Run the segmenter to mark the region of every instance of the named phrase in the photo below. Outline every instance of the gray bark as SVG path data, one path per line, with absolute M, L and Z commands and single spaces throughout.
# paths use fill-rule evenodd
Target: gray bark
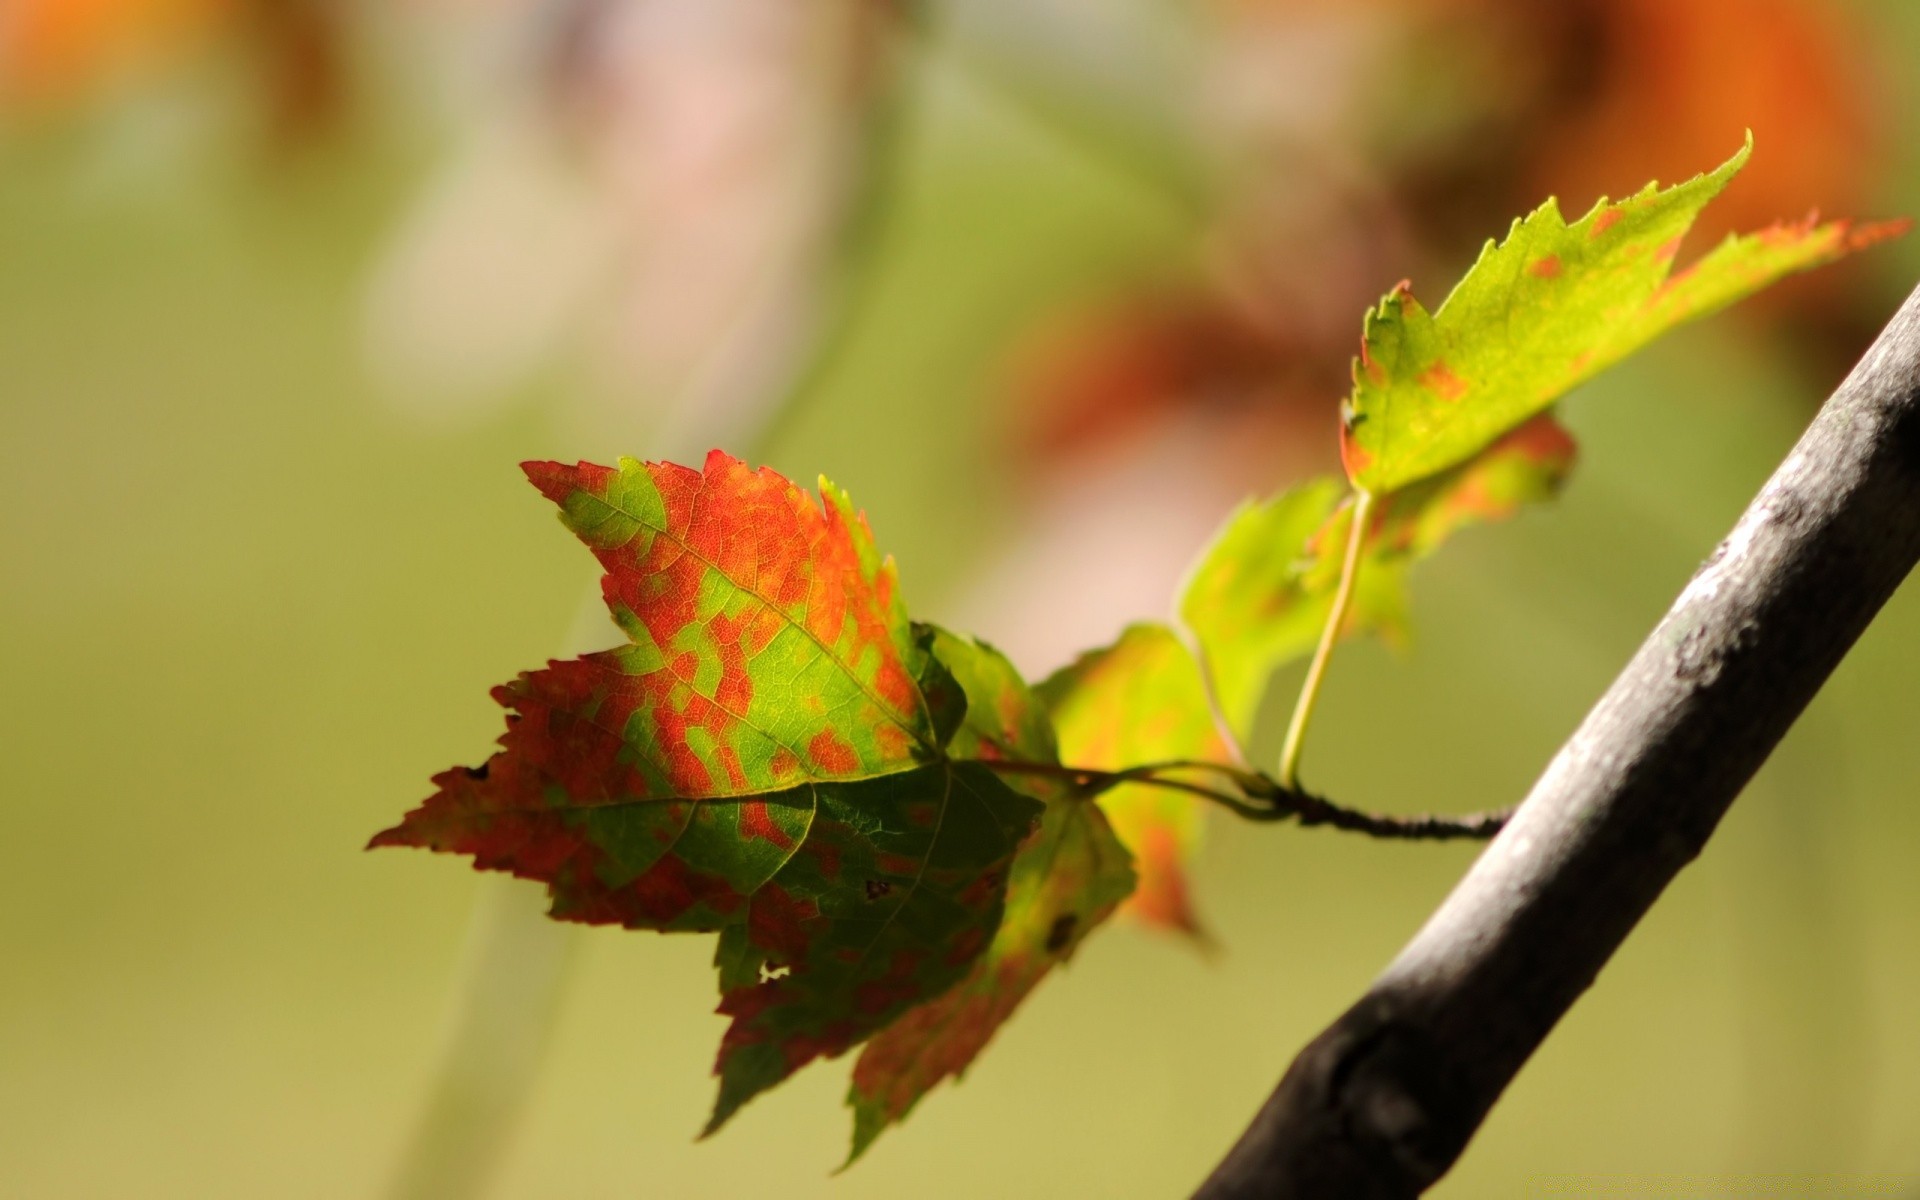
M 1920 293 L 1910 297 L 1546 771 L 1511 821 L 1365 996 L 1301 1052 L 1253 1123 L 1197 1193 L 1205 1200 L 1258 1197 L 1405 1197 L 1418 1195 L 1451 1167 L 1508 1083 L 1679 871 L 1699 853 L 1726 810 L 1920 556 Z

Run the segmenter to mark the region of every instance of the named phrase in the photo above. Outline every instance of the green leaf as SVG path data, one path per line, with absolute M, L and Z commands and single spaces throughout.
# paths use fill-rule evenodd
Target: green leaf
M 974 638 L 956 635 L 937 626 L 915 625 L 939 663 L 962 689 L 966 714 L 947 745 L 951 757 L 993 760 L 1021 760 L 1050 764 L 1059 764 L 1055 733 L 1047 713 L 1012 663 L 999 650 Z M 1051 794 L 1042 776 L 1020 776 L 1021 788 L 1047 799 Z
M 1684 233 L 1745 162 L 1752 148 L 1748 144 L 1717 170 L 1663 191 L 1652 185 L 1618 204 L 1603 202 L 1570 226 L 1552 199 L 1514 225 L 1503 244 L 1490 243 L 1436 313 L 1430 314 L 1403 283 L 1366 316 L 1352 394 L 1343 412 L 1342 458 L 1353 484 L 1379 496 L 1468 461 L 1502 435 L 1546 409 L 1568 391 L 1679 323 L 1709 314 L 1792 273 L 1820 266 L 1906 229 L 1905 221 L 1854 227 L 1846 223 L 1784 225 L 1727 240 L 1679 275 L 1668 274 Z
M 1319 479 L 1236 509 L 1196 564 L 1180 599 L 1180 617 L 1198 645 L 1223 713 L 1240 738 L 1247 739 L 1267 684 L 1277 669 L 1312 652 L 1329 617 L 1348 535 L 1351 507 L 1338 480 Z M 1376 633 L 1398 643 L 1407 637 L 1406 569 L 1464 526 L 1508 518 L 1522 506 L 1555 495 L 1573 466 L 1575 443 L 1550 415 L 1542 414 L 1494 443 L 1470 461 L 1386 497 L 1377 507 L 1341 636 Z
M 1229 761 L 1233 755 L 1214 720 L 1197 662 L 1172 631 L 1159 624 L 1138 624 L 1128 628 L 1113 645 L 1089 652 L 1036 687 L 1052 718 L 1063 761 L 1079 767 L 1114 771 L 1151 762 L 1187 759 Z M 1139 883 L 1124 907 L 1145 922 L 1200 935 L 1202 927 L 1191 904 L 1185 866 L 1200 844 L 1205 814 L 1196 799 L 1164 788 L 1126 783 L 1100 795 L 1099 802 L 1120 841 L 1132 852 Z
M 1241 740 L 1248 739 L 1260 699 L 1275 668 L 1312 650 L 1326 620 L 1339 568 L 1340 542 L 1325 533 L 1348 491 L 1340 481 L 1325 477 L 1290 489 L 1261 502 L 1247 501 L 1233 512 L 1190 573 L 1179 602 L 1179 617 L 1200 646 L 1202 660 L 1224 716 Z
M 848 1100 L 856 1119 L 849 1163 L 858 1158 L 887 1127 L 905 1118 L 923 1095 L 946 1078 L 959 1078 L 1014 1010 L 1053 967 L 1069 959 L 1083 938 L 1113 912 L 1135 884 L 1128 856 L 1097 804 L 1045 775 L 1013 776 L 1017 785 L 1046 800 L 1041 825 L 1021 847 L 1011 866 L 1004 915 L 993 941 L 956 987 L 906 1013 L 868 1041 L 855 1065 Z M 968 716 L 951 743 L 955 753 L 978 752 L 982 758 L 1057 764 L 1055 738 L 1045 710 L 1008 661 L 989 646 L 940 631 L 933 649 L 966 689 Z
M 721 1085 L 709 1132 L 748 1099 L 817 1057 L 837 1055 L 964 976 L 1000 923 L 1007 869 L 1041 809 L 980 764 L 950 761 L 944 749 L 963 717 L 964 696 L 899 603 L 895 575 L 843 493 L 822 482 L 822 505 L 781 477 L 715 452 L 702 470 L 624 460 L 618 469 L 530 462 L 527 473 L 604 565 L 603 593 L 630 644 L 528 673 L 493 694 L 511 712 L 500 749 L 484 766 L 437 775 L 435 794 L 371 844 L 418 846 L 472 856 L 475 866 L 546 882 L 555 918 L 668 931 L 717 932 L 723 1013 L 732 1017 L 715 1066 Z

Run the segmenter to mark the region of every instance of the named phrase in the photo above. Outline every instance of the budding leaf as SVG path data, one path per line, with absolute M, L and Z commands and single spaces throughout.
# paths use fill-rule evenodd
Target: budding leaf
M 1828 263 L 1906 229 L 1906 221 L 1855 226 L 1847 222 L 1785 224 L 1728 239 L 1678 275 L 1668 275 L 1682 239 L 1702 210 L 1743 166 L 1752 149 L 1750 141 L 1712 173 L 1661 191 L 1654 184 L 1618 203 L 1599 202 L 1586 216 L 1568 226 L 1553 199 L 1514 224 L 1504 243 L 1488 242 L 1476 263 L 1435 313 L 1429 313 L 1403 284 L 1367 315 L 1343 427 L 1342 450 L 1347 473 L 1357 488 L 1386 494 L 1467 461 L 1501 436 L 1547 408 L 1568 391 L 1680 323 L 1710 314 L 1793 273 Z
M 1062 759 L 1077 766 L 1110 770 L 1175 759 L 1230 760 L 1231 754 L 1215 723 L 1197 662 L 1171 630 L 1155 623 L 1130 626 L 1114 644 L 1085 654 L 1035 688 L 1053 718 Z M 1132 852 L 1139 883 L 1124 908 L 1145 921 L 1199 935 L 1202 928 L 1191 903 L 1185 865 L 1199 846 L 1205 815 L 1197 799 L 1168 789 L 1125 783 L 1102 794 L 1098 800 L 1120 841 Z
M 1011 865 L 1004 914 L 997 934 L 963 980 L 949 991 L 906 1012 L 867 1043 L 855 1065 L 848 1101 L 856 1116 L 849 1163 L 860 1156 L 887 1127 L 903 1119 L 926 1092 L 948 1077 L 959 1078 L 1018 1005 L 1055 965 L 1066 961 L 1089 932 L 1109 916 L 1135 885 L 1129 857 L 1099 807 L 1060 778 L 1009 774 L 1016 786 L 1046 800 L 1040 826 L 1021 846 Z M 968 701 L 967 717 L 951 742 L 952 753 L 992 760 L 1058 764 L 1054 732 L 1043 705 L 1003 656 L 988 646 L 940 630 L 932 646 L 963 687 Z
M 418 846 L 470 855 L 476 866 L 546 882 L 555 918 L 657 930 L 719 932 L 720 1012 L 733 1017 L 718 1054 L 719 1096 L 707 1130 L 716 1129 L 744 1102 L 816 1057 L 837 1055 L 965 975 L 1000 923 L 1007 869 L 1041 809 L 979 763 L 953 761 L 945 748 L 964 715 L 965 695 L 905 616 L 891 560 L 883 560 L 845 494 L 823 481 L 821 504 L 781 477 L 715 452 L 702 471 L 623 459 L 618 469 L 529 462 L 525 471 L 604 566 L 603 595 L 630 644 L 524 674 L 493 694 L 511 712 L 500 750 L 480 769 L 455 768 L 436 777 L 437 793 L 371 844 Z
M 1342 482 L 1326 477 L 1289 489 L 1265 501 L 1243 503 L 1226 521 L 1190 575 L 1179 602 L 1180 618 L 1197 641 L 1221 710 L 1240 739 L 1247 740 L 1270 675 L 1281 666 L 1312 651 L 1329 616 L 1344 550 L 1345 523 L 1333 528 L 1349 492 Z M 1345 625 L 1348 632 L 1399 626 L 1404 603 L 1400 571 L 1365 570 Z
M 1198 644 L 1222 711 L 1240 738 L 1247 738 L 1272 672 L 1313 650 L 1329 617 L 1350 530 L 1351 505 L 1340 481 L 1321 478 L 1236 509 L 1196 564 L 1180 600 L 1180 616 Z M 1467 525 L 1506 519 L 1524 505 L 1554 496 L 1574 464 L 1573 438 L 1549 415 L 1544 413 L 1496 441 L 1470 461 L 1387 496 L 1375 508 L 1341 635 L 1375 633 L 1397 642 L 1407 638 L 1406 568 Z

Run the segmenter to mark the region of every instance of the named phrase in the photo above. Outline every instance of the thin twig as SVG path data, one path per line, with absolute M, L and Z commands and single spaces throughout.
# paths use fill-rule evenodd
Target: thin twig
M 1077 767 L 1069 765 L 1021 760 L 981 759 L 979 764 L 997 772 L 1058 778 L 1068 781 L 1076 791 L 1089 797 L 1124 784 L 1135 784 L 1179 791 L 1220 805 L 1256 821 L 1272 819 L 1268 812 L 1251 803 L 1243 796 L 1233 795 L 1184 780 L 1166 778 L 1155 774 L 1153 765 L 1110 771 Z

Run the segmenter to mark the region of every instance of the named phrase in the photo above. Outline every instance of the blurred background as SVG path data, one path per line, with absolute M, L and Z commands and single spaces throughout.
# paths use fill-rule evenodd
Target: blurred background
M 1435 303 L 1489 237 L 1551 193 L 1569 210 L 1717 165 L 1754 129 L 1757 154 L 1694 241 L 1786 217 L 1920 213 L 1920 7 L 1901 0 L 970 0 L 367 0 L 0 0 L 0 713 L 9 763 L 0 800 L 0 1193 L 10 1196 L 1174 1196 L 1192 1187 L 1232 1141 L 1298 1047 L 1356 996 L 1458 877 L 1474 851 L 1216 822 L 1194 877 L 1218 951 L 1118 924 L 1036 993 L 960 1087 L 942 1089 L 843 1177 L 845 1062 L 814 1066 L 699 1145 L 717 1036 L 707 940 L 560 929 L 537 920 L 538 888 L 482 879 L 453 860 L 359 848 L 426 793 L 429 773 L 485 757 L 501 724 L 486 688 L 548 657 L 609 644 L 590 561 L 515 469 L 527 457 L 698 459 L 710 445 L 848 487 L 899 564 L 913 611 L 995 641 L 1036 677 L 1167 605 L 1185 564 L 1237 499 L 1334 466 L 1334 419 L 1364 307 L 1403 276 Z M 1720 831 L 1510 1091 L 1438 1196 L 1559 1195 L 1598 1179 L 1664 1180 L 1677 1195 L 1730 1175 L 1920 1184 L 1920 822 L 1914 799 L 1920 593 L 1890 606 Z M 1309 748 L 1308 782 L 1362 808 L 1466 810 L 1516 801 L 1920 273 L 1913 239 L 1800 281 L 1662 343 L 1566 405 L 1584 460 L 1561 503 L 1463 538 L 1416 575 L 1413 650 L 1342 649 Z

